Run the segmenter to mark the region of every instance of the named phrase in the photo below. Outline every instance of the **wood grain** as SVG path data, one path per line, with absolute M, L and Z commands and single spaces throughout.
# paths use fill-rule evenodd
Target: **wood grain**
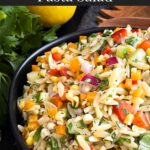
M 109 18 L 125 17 L 143 17 L 148 18 L 146 17 L 150 18 L 150 12 L 149 14 L 150 8 L 150 6 L 139 6 L 141 7 L 137 6 L 115 6 L 112 8 L 116 8 L 111 10 L 107 9 L 102 9 L 101 8 L 100 13 L 103 15 Z
M 100 17 L 97 17 L 97 21 L 98 19 L 101 23 L 100 22 L 98 26 L 101 27 L 113 27 L 111 26 L 118 27 L 126 27 L 129 23 L 132 27 L 136 28 L 147 29 L 150 25 L 150 18 L 134 17 L 122 17 L 124 18 L 120 17 L 109 19 L 104 19 Z

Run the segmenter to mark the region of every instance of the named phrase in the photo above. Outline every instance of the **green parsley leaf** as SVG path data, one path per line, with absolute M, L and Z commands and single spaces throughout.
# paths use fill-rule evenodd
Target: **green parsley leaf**
M 101 81 L 97 88 L 99 90 L 104 90 L 108 88 L 109 83 L 108 79 L 105 79 L 101 80 Z
M 135 45 L 138 40 L 136 37 L 130 37 L 125 40 L 126 44 L 133 46 L 135 46 Z
M 33 136 L 34 141 L 38 142 L 41 136 L 41 128 L 38 128 Z

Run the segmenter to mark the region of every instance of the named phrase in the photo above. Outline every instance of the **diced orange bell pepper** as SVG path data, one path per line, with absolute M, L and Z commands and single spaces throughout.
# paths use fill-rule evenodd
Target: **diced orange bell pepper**
M 33 121 L 35 122 L 29 122 L 27 127 L 28 129 L 28 130 L 32 131 L 38 129 L 40 125 L 39 125 L 38 121 Z
M 55 118 L 57 112 L 57 108 L 49 108 L 47 111 L 47 112 L 49 116 L 50 117 Z
M 56 134 L 65 135 L 66 135 L 66 126 L 62 125 L 56 125 L 55 128 Z
M 80 41 L 88 39 L 87 38 L 87 36 L 80 36 L 79 39 Z
M 145 93 L 142 87 L 140 87 L 136 89 L 133 93 L 133 97 L 139 97 L 143 98 L 145 95 Z
M 86 99 L 87 95 L 82 93 L 80 95 L 80 101 L 82 101 Z
M 134 124 L 142 128 L 148 128 L 150 126 L 146 117 L 143 112 L 140 111 L 136 113 L 134 117 L 133 124 Z
M 95 148 L 93 144 L 90 144 L 90 150 L 95 150 Z
M 34 122 L 38 120 L 38 116 L 35 114 L 31 114 L 30 116 L 29 114 L 28 121 L 29 122 Z
M 46 61 L 45 57 L 38 56 L 36 60 L 36 62 L 46 63 Z
M 40 70 L 40 67 L 37 65 L 32 65 L 32 71 L 36 71 L 35 72 Z
M 54 100 L 53 98 L 52 102 L 56 105 L 57 108 L 62 108 L 63 104 L 63 102 L 61 100 L 57 99 Z
M 80 74 L 77 74 L 77 77 L 76 77 L 79 82 L 83 77 L 84 75 L 84 73 Z
M 44 54 L 46 58 L 47 63 L 48 62 L 48 58 L 51 53 L 51 51 L 48 51 L 44 53 Z
M 70 62 L 70 69 L 72 72 L 76 72 L 80 71 L 80 66 L 81 66 L 79 61 L 77 57 L 74 57 Z
M 124 88 L 125 88 L 125 84 L 121 83 L 120 82 L 119 87 Z
M 78 147 L 77 150 L 83 150 L 83 148 L 82 147 Z
M 137 70 L 136 72 L 132 72 L 131 70 L 131 79 L 134 80 L 141 80 L 142 77 L 141 70 Z
M 86 101 L 93 102 L 94 98 L 95 98 L 96 94 L 95 92 L 88 92 L 87 95 L 86 99 L 88 100 Z
M 126 79 L 124 87 L 125 87 L 125 88 L 130 90 L 132 87 L 132 79 Z
M 70 43 L 72 42 L 68 43 L 68 49 L 72 48 L 73 49 L 77 49 L 77 45 L 74 43 Z
M 141 48 L 145 50 L 146 51 L 149 47 L 150 49 L 150 40 L 147 40 L 147 39 L 143 41 L 139 46 L 139 48 Z

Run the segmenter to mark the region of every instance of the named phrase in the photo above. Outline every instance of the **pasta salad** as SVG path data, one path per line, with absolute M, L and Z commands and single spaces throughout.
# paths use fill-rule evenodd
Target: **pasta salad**
M 18 101 L 18 107 L 22 113 L 25 123 L 24 125 L 18 125 L 18 126 L 23 138 L 29 147 L 34 150 L 105 150 L 109 149 L 124 150 L 149 150 L 150 146 L 149 142 L 150 138 L 150 57 L 150 29 L 145 30 L 137 29 L 132 29 L 129 25 L 125 28 L 117 28 L 114 30 L 106 30 L 103 32 L 94 33 L 88 36 L 83 35 L 79 36 L 79 41 L 77 42 L 64 43 L 51 49 L 43 54 L 42 56 L 38 56 L 36 60 L 37 63 L 32 65 L 32 71 L 27 74 L 27 83 L 24 87 L 23 96 Z

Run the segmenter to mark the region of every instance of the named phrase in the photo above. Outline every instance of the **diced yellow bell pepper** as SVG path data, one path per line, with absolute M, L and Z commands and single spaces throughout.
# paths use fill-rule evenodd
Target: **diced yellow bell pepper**
M 27 145 L 29 146 L 33 145 L 33 141 L 34 141 L 32 136 L 29 136 L 26 140 Z
M 55 76 L 51 76 L 50 78 L 52 82 L 59 82 L 59 78 Z
M 29 99 L 30 100 L 26 100 L 25 103 L 23 110 L 26 111 L 30 110 L 35 104 L 35 102 L 34 101 Z
M 86 101 L 93 102 L 94 98 L 95 98 L 96 94 L 95 92 L 88 92 L 87 95 L 86 99 L 88 100 Z
M 146 53 L 149 57 L 150 55 L 150 49 L 149 47 L 146 51 Z
M 133 97 L 138 97 L 143 98 L 145 95 L 145 93 L 142 87 L 140 87 L 133 92 Z
M 126 79 L 124 87 L 125 87 L 125 88 L 130 90 L 132 87 L 132 79 Z
M 33 122 L 38 120 L 38 116 L 35 114 L 31 114 L 33 115 L 29 115 L 28 120 L 28 122 Z
M 131 79 L 134 80 L 141 80 L 142 77 L 141 70 L 137 70 L 136 72 L 131 71 Z
M 57 112 L 57 108 L 49 108 L 47 111 L 48 115 L 53 118 L 55 118 Z

